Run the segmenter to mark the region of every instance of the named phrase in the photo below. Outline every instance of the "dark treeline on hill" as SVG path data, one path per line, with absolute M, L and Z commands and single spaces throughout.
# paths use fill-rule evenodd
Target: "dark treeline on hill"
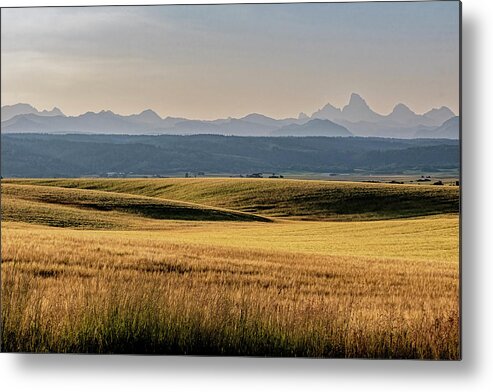
M 148 175 L 170 175 L 188 172 L 223 173 L 234 174 L 256 172 L 289 172 L 349 173 L 359 170 L 378 173 L 397 173 L 407 170 L 432 171 L 446 169 L 459 169 L 459 144 L 458 140 L 436 139 L 395 139 L 350 137 L 246 137 L 207 135 L 176 136 L 172 135 L 147 136 L 71 134 L 67 135 L 33 134 L 2 134 L 1 139 L 1 173 L 3 177 L 72 177 L 98 175 L 112 172 Z

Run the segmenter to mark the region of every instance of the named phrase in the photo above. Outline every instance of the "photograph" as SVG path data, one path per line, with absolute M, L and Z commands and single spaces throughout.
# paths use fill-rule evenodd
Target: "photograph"
M 462 6 L 460 1 L 364 2 L 60 6 L 1 7 L 1 353 L 124 354 L 190 356 L 458 361 L 462 360 L 461 267 Z

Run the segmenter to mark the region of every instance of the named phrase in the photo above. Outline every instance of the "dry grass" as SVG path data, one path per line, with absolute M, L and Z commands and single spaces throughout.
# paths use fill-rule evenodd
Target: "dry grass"
M 120 352 L 349 357 L 458 359 L 458 266 L 456 261 L 444 260 L 430 261 L 424 260 L 331 256 L 288 251 L 250 249 L 239 246 L 176 243 L 163 232 L 142 232 L 82 231 L 7 224 L 3 227 L 2 348 L 9 351 L 92 352 Z M 229 223 L 225 231 L 235 231 L 235 224 Z
M 36 197 L 9 193 L 8 209 L 20 219 L 2 222 L 2 351 L 198 354 L 382 358 L 459 359 L 458 248 L 458 216 L 453 214 L 411 219 L 353 222 L 313 222 L 276 219 L 274 223 L 222 221 L 187 221 L 154 219 L 127 211 L 84 209 L 78 204 L 68 206 L 45 202 Z M 49 218 L 59 214 L 70 222 L 70 214 L 89 214 L 76 216 L 84 225 L 66 229 L 36 224 L 24 217 L 23 207 L 15 204 L 22 200 L 28 203 L 38 203 L 32 211 L 43 205 Z

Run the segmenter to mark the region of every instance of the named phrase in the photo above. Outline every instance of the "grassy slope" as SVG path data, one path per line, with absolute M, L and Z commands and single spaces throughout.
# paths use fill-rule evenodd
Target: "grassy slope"
M 4 220 L 43 224 L 53 226 L 66 227 L 73 226 L 85 228 L 120 228 L 131 227 L 136 224 L 146 224 L 145 219 L 165 219 L 223 221 L 253 221 L 268 222 L 268 219 L 256 215 L 181 202 L 177 202 L 150 197 L 117 193 L 28 185 L 2 184 L 2 216 Z
M 390 219 L 448 213 L 459 213 L 459 188 L 449 186 L 401 185 L 318 181 L 251 179 L 211 179 L 61 179 L 39 180 L 7 180 L 19 184 L 32 184 L 115 192 L 196 203 L 274 217 L 286 217 L 316 220 L 359 220 Z

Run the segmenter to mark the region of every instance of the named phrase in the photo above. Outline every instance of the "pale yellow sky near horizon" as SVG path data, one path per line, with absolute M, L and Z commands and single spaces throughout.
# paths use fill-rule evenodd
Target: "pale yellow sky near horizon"
M 237 117 L 256 112 L 278 118 L 297 116 L 300 111 L 311 114 L 329 102 L 337 107 L 345 106 L 352 91 L 360 94 L 376 112 L 388 114 L 396 103 L 402 102 L 419 114 L 435 107 L 447 106 L 458 114 L 459 102 L 459 2 L 424 2 L 420 3 L 360 3 L 253 5 L 2 9 L 1 42 L 2 46 L 1 95 L 2 105 L 26 102 L 41 110 L 56 106 L 70 116 L 90 111 L 110 110 L 122 114 L 130 114 L 153 108 L 162 117 L 170 116 L 206 119 Z

